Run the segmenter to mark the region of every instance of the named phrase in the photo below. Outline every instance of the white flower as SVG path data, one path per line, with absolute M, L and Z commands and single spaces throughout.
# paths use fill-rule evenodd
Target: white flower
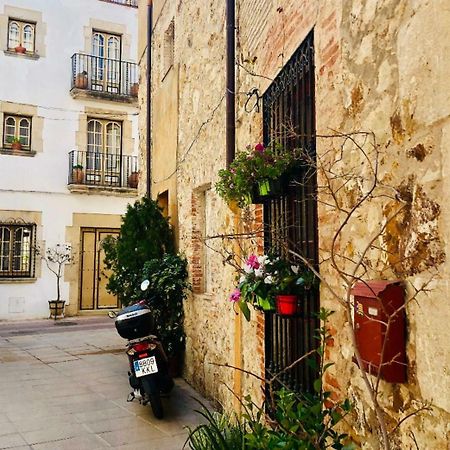
M 273 277 L 270 275 L 269 275 L 265 277 L 264 282 L 266 284 L 273 284 Z
M 250 265 L 246 264 L 243 269 L 247 274 L 249 274 L 253 272 L 253 268 Z
M 297 275 L 299 270 L 299 267 L 297 266 L 291 266 L 291 269 L 293 273 Z
M 268 256 L 264 255 L 257 257 L 257 259 L 259 264 L 261 265 L 265 265 L 268 261 Z
M 246 276 L 245 275 L 241 275 L 240 280 L 239 278 L 239 283 L 241 283 L 245 281 L 246 280 Z
M 256 277 L 260 278 L 262 277 L 264 272 L 262 272 L 264 271 L 260 268 L 257 269 L 256 268 L 254 272 Z

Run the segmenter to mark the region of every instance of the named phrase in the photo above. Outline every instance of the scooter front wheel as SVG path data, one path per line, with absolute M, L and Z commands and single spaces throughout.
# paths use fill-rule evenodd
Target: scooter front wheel
M 156 380 L 155 380 L 150 377 L 143 377 L 141 380 L 143 389 L 148 396 L 149 400 L 154 416 L 158 419 L 162 419 L 164 414 L 163 409 L 162 403 L 161 399 L 159 386 Z

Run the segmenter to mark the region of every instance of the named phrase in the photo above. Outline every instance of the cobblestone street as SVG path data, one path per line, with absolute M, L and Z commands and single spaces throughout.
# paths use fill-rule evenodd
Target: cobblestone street
M 169 399 L 164 399 L 165 417 L 161 422 L 153 417 L 150 407 L 126 401 L 129 390 L 127 374 L 127 360 L 124 351 L 125 341 L 117 335 L 112 321 L 108 318 L 69 318 L 57 321 L 40 321 L 13 323 L 0 322 L 0 449 L 32 450 L 91 450 L 109 448 L 128 450 L 181 450 L 188 434 L 184 426 L 192 426 L 200 420 L 200 416 L 193 411 L 200 406 L 191 396 L 200 397 L 180 378 L 176 380 L 176 385 Z

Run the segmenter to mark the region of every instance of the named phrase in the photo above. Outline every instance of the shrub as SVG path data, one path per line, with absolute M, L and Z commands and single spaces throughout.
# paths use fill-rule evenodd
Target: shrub
M 143 270 L 145 262 L 156 258 L 160 258 L 167 253 L 174 253 L 174 242 L 172 230 L 167 219 L 162 214 L 161 209 L 156 202 L 147 198 L 143 198 L 128 206 L 126 213 L 122 218 L 122 224 L 120 230 L 120 235 L 116 238 L 109 236 L 103 242 L 103 248 L 105 252 L 105 263 L 107 268 L 113 270 L 107 285 L 108 291 L 118 296 L 123 306 L 138 300 L 141 295 L 139 287 L 143 277 Z
M 187 290 L 190 286 L 187 280 L 188 275 L 186 258 L 177 255 L 167 254 L 161 259 L 153 259 L 145 263 L 142 275 L 143 279 L 148 279 L 150 283 L 148 288 L 145 292 L 141 293 L 141 297 L 145 298 L 153 313 L 155 319 L 156 333 L 161 340 L 169 357 L 179 354 L 184 350 L 185 340 L 185 336 L 183 330 L 183 322 L 184 318 L 183 309 L 183 301 L 187 295 Z

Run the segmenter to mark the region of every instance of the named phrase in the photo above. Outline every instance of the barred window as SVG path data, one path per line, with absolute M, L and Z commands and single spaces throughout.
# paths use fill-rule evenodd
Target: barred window
M 25 278 L 34 276 L 34 254 L 33 250 L 35 230 L 36 226 L 33 224 L 4 224 L 0 223 L 0 278 Z

